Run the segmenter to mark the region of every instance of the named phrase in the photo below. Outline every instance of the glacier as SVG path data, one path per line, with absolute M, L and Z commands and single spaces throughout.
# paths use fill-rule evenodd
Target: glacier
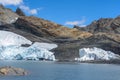
M 46 43 L 35 42 L 33 43 L 29 40 L 25 38 L 24 37 L 19 35 L 12 32 L 6 31 L 0 31 L 0 60 L 44 60 L 42 59 L 47 60 L 55 61 L 55 57 L 53 52 L 49 51 L 52 49 L 57 47 L 57 45 L 56 44 Z M 24 44 L 28 44 L 31 46 L 26 47 L 21 45 L 26 45 Z
M 79 54 L 80 58 L 77 59 L 80 61 L 85 61 L 98 60 L 109 60 L 116 59 L 120 59 L 120 56 L 110 51 L 106 51 L 100 48 L 94 47 L 92 48 L 85 48 L 79 49 Z
M 15 45 L 21 46 L 23 44 L 27 44 L 31 45 L 33 43 L 31 41 L 27 39 L 22 36 L 19 35 L 12 32 L 6 31 L 2 31 L 1 29 L 0 34 L 0 45 L 6 46 Z

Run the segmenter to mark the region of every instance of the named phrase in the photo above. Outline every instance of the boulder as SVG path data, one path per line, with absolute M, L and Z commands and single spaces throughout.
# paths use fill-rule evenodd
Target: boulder
M 18 76 L 27 75 L 28 73 L 28 72 L 21 68 L 17 68 L 9 66 L 4 66 L 6 67 L 0 67 L 0 75 L 5 76 L 10 75 L 14 76 Z

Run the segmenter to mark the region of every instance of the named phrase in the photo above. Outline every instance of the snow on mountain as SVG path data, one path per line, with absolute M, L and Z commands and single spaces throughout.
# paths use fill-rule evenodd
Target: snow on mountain
M 15 45 L 21 46 L 23 44 L 30 44 L 31 46 L 32 42 L 31 41 L 19 35 L 12 32 L 6 31 L 1 31 L 0 29 L 0 45 L 6 46 Z
M 50 50 L 57 47 L 57 45 L 56 44 L 44 43 L 35 42 L 33 45 L 31 41 L 21 36 L 11 32 L 5 31 L 0 31 L 0 59 L 3 60 L 29 60 L 27 59 L 32 60 L 41 60 L 39 59 L 53 60 L 54 62 L 55 58 L 54 53 L 50 51 L 48 50 Z M 23 44 L 27 44 L 31 45 L 29 47 L 25 47 L 21 46 Z
M 79 60 L 82 61 L 96 60 L 108 60 L 115 59 L 119 59 L 120 57 L 119 55 L 115 54 L 114 53 L 110 51 L 106 51 L 102 49 L 94 47 L 95 48 L 83 48 L 79 50 L 79 54 L 80 56 Z
M 49 43 L 42 43 L 36 42 L 32 45 L 39 48 L 44 48 L 48 50 L 55 49 L 53 48 L 59 47 L 55 44 Z

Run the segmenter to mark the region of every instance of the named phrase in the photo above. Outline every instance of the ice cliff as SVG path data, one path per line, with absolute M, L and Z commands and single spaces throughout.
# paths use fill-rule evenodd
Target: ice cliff
M 53 60 L 54 62 L 55 58 L 54 53 L 50 51 L 48 50 L 50 50 L 57 47 L 57 45 L 55 44 L 46 43 L 42 43 L 36 42 L 32 44 L 33 43 L 29 40 L 17 34 L 11 32 L 5 31 L 0 31 L 0 59 L 3 60 L 29 60 L 27 59 L 32 60 L 39 60 L 43 59 L 48 60 Z M 30 45 L 27 47 L 21 45 L 23 45 Z
M 79 60 L 81 61 L 85 61 L 96 60 L 106 60 L 119 59 L 120 57 L 119 55 L 115 54 L 114 53 L 110 51 L 106 51 L 100 48 L 93 47 L 95 48 L 83 48 L 79 50 L 79 54 L 80 56 Z

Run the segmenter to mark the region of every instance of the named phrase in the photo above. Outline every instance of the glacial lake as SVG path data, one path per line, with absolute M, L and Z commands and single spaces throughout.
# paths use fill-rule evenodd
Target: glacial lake
M 25 76 L 0 76 L 0 80 L 120 80 L 120 65 L 108 64 L 95 64 L 79 63 L 69 63 L 63 62 L 65 63 L 59 62 L 49 62 L 33 61 L 0 61 L 0 66 L 8 66 L 6 65 L 13 66 L 23 68 L 27 70 L 28 72 L 29 70 L 29 75 Z

